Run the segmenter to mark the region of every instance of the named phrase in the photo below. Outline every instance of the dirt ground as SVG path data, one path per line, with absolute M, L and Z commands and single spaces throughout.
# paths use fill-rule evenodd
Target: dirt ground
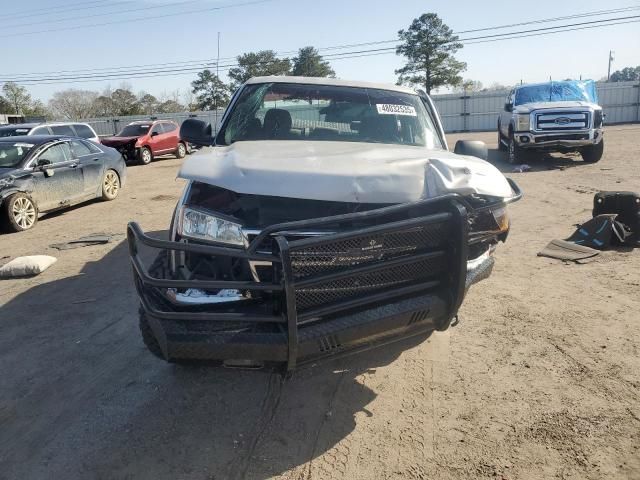
M 129 168 L 129 183 L 114 203 L 96 202 L 42 219 L 33 232 L 0 236 L 0 258 L 44 253 L 58 257 L 58 263 L 38 278 L 0 282 L 0 479 L 294 479 L 459 479 L 482 478 L 521 479 L 640 479 L 640 251 L 608 251 L 586 264 L 567 264 L 535 255 L 550 239 L 568 237 L 576 223 L 589 219 L 593 194 L 599 190 L 640 190 L 640 124 L 607 128 L 605 155 L 600 163 L 588 166 L 569 156 L 531 162 L 532 173 L 512 174 L 527 196 L 512 207 L 512 232 L 506 245 L 500 246 L 494 276 L 473 288 L 460 311 L 461 323 L 450 331 L 302 371 L 285 381 L 275 374 L 168 365 L 147 354 L 137 329 L 137 305 L 124 238 L 126 222 L 135 218 L 148 231 L 165 232 L 183 182 L 174 180 L 180 161 L 171 159 Z M 112 244 L 59 252 L 48 245 L 100 231 L 119 235 Z M 483 139 L 491 149 L 491 160 L 505 172 L 511 171 L 497 151 L 494 132 L 449 137 Z

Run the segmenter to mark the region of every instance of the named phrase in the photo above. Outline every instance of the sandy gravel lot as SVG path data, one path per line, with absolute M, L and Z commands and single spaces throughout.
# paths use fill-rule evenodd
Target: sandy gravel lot
M 43 219 L 32 232 L 0 236 L 0 258 L 31 254 L 53 254 L 60 261 L 38 278 L 0 282 L 0 480 L 55 479 L 398 479 L 640 479 L 640 250 L 606 252 L 587 264 L 567 264 L 535 255 L 550 239 L 568 237 L 576 223 L 589 219 L 593 194 L 599 190 L 640 190 L 640 124 L 607 128 L 605 156 L 599 164 L 586 165 L 577 159 L 557 157 L 532 163 L 532 173 L 512 174 L 527 196 L 512 208 L 512 235 L 499 250 L 494 276 L 473 288 L 462 307 L 460 326 L 428 338 L 338 361 L 298 373 L 285 382 L 275 374 L 168 365 L 153 358 L 144 348 L 137 330 L 137 307 L 124 240 L 126 221 L 136 218 L 147 231 L 165 232 L 183 182 L 174 180 L 180 160 L 171 159 L 129 168 L 129 184 L 114 203 L 97 202 Z M 48 245 L 97 232 L 120 234 L 112 244 L 58 252 Z M 461 137 L 485 140 L 491 149 L 491 160 L 507 173 L 509 169 L 496 149 L 495 133 L 450 136 L 450 143 Z

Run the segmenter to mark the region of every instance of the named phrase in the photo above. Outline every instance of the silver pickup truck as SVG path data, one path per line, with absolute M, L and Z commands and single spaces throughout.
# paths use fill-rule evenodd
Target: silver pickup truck
M 498 118 L 498 144 L 500 149 L 508 151 L 508 159 L 511 164 L 521 163 L 528 154 L 536 151 L 579 152 L 585 162 L 593 163 L 600 160 L 604 151 L 603 128 L 603 110 L 598 104 L 596 87 L 592 80 L 585 81 L 567 81 L 522 85 L 514 88 L 507 97 L 504 108 Z
M 487 149 L 483 142 L 459 141 L 451 153 L 437 112 L 427 94 L 404 87 L 333 79 L 288 77 L 252 78 L 235 93 L 214 138 L 211 125 L 195 119 L 186 119 L 181 128 L 181 139 L 204 148 L 183 164 L 178 176 L 188 182 L 171 221 L 169 242 L 145 235 L 138 223 L 129 224 L 128 239 L 136 286 L 141 299 L 140 328 L 144 342 L 153 354 L 169 361 L 210 360 L 228 367 L 258 368 L 276 365 L 290 370 L 326 357 L 350 353 L 451 326 L 469 287 L 490 275 L 497 245 L 506 240 L 509 230 L 508 204 L 521 198 L 519 187 L 486 161 Z M 159 251 L 154 263 L 147 268 L 148 249 Z

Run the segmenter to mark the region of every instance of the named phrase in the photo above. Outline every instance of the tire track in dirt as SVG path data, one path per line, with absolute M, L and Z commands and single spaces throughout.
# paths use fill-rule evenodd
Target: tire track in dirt
M 429 411 L 431 406 L 431 395 L 427 388 L 426 369 L 432 370 L 418 350 L 418 356 L 413 352 L 406 358 L 402 369 L 404 374 L 402 381 L 400 417 L 402 418 L 402 425 L 399 432 L 399 444 L 397 448 L 397 454 L 395 472 L 406 478 L 415 479 L 426 479 L 425 462 L 425 450 L 427 442 L 426 436 Z
M 249 434 L 250 442 L 247 447 L 237 454 L 230 463 L 225 478 L 236 480 L 245 479 L 252 465 L 255 452 L 265 433 L 275 417 L 279 407 L 283 391 L 286 387 L 286 379 L 284 379 L 277 373 L 270 373 L 265 392 L 262 401 L 258 417 L 259 421 L 256 424 L 253 431 Z
M 311 459 L 308 464 L 308 471 L 305 478 L 310 480 L 312 479 L 327 480 L 349 478 L 347 474 L 350 465 L 354 459 L 354 454 L 353 435 L 350 434 L 341 440 L 332 448 L 323 454 L 318 450 L 321 444 L 326 442 L 326 437 L 334 437 L 326 431 L 332 427 L 330 423 L 333 419 L 334 413 L 337 407 L 337 402 L 343 392 L 341 389 L 343 387 L 345 376 L 349 372 L 343 371 L 332 395 L 329 401 L 327 413 L 324 420 L 320 426 L 313 449 Z

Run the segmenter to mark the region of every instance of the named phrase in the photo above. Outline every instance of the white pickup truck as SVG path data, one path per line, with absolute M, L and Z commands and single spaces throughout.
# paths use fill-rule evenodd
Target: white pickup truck
M 593 163 L 600 160 L 604 151 L 603 128 L 603 110 L 598 104 L 596 87 L 592 80 L 585 81 L 565 81 L 523 85 L 515 87 L 508 95 L 504 107 L 498 118 L 498 144 L 500 149 L 508 151 L 508 161 L 513 164 L 521 163 L 527 154 L 537 151 L 556 151 L 563 152 L 578 151 L 585 162 Z
M 141 301 L 140 328 L 144 342 L 153 354 L 172 362 L 197 359 L 221 362 L 228 367 L 257 368 L 276 364 L 290 370 L 326 357 L 370 348 L 403 338 L 450 327 L 469 287 L 491 274 L 497 244 L 506 240 L 509 231 L 508 204 L 521 198 L 519 187 L 486 161 L 487 147 L 481 142 L 459 141 L 450 153 L 438 114 L 427 94 L 404 87 L 333 79 L 288 77 L 252 78 L 236 92 L 214 138 L 211 125 L 195 119 L 186 119 L 181 128 L 181 139 L 205 147 L 183 164 L 179 176 L 188 182 L 172 218 L 169 242 L 147 236 L 136 223 L 129 224 L 128 237 L 135 281 Z M 149 269 L 139 252 L 149 247 L 161 251 Z

